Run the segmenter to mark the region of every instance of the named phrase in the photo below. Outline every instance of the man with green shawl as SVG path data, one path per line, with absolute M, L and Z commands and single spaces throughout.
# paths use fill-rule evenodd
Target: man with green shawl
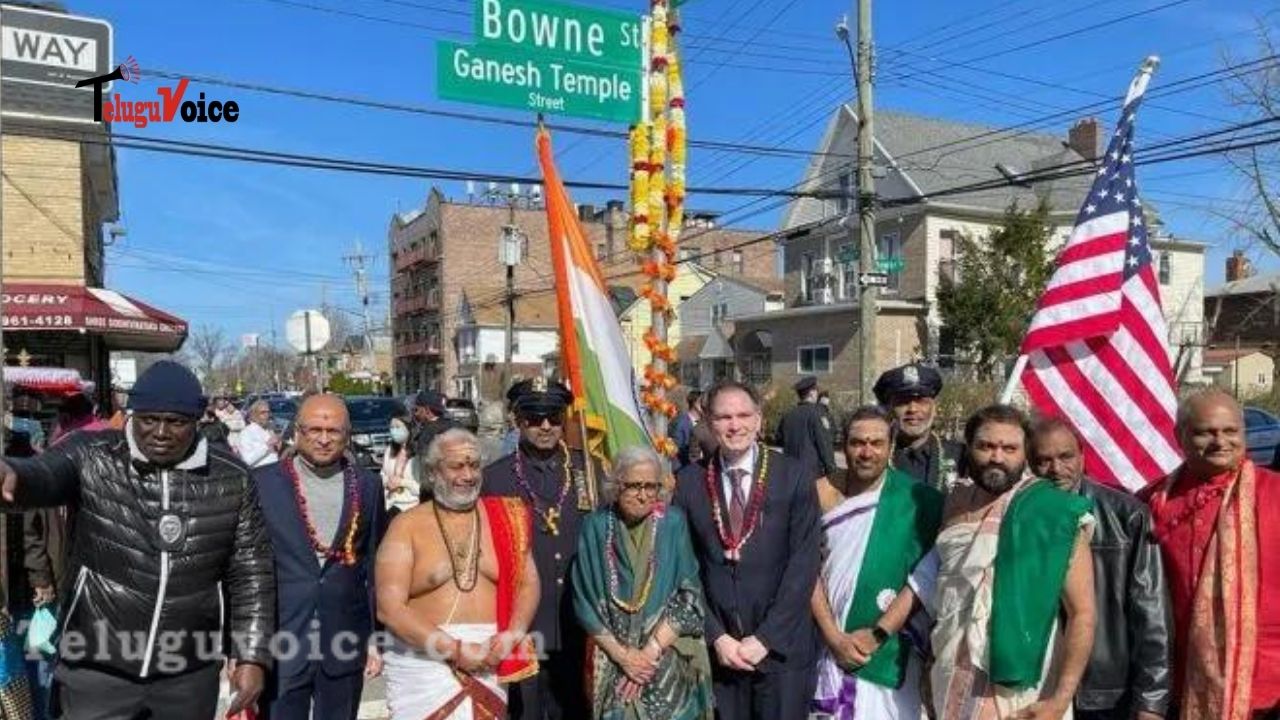
M 810 603 L 826 647 L 819 658 L 817 688 L 812 709 L 839 719 L 918 720 L 921 716 L 920 678 L 930 621 L 918 598 L 932 596 L 936 574 L 936 557 L 927 554 L 933 545 L 941 521 L 944 499 L 941 491 L 919 482 L 904 472 L 889 468 L 893 418 L 883 408 L 868 406 L 855 411 L 845 423 L 844 441 L 847 470 L 843 474 L 819 481 L 818 490 L 825 544 L 822 571 Z
M 1031 434 L 1027 416 L 1013 407 L 992 404 L 969 418 L 965 430 L 970 478 L 959 481 L 947 498 L 942 529 L 934 546 L 939 562 L 932 642 L 935 658 L 930 677 L 934 716 L 940 720 L 976 720 L 997 719 L 1054 720 L 1071 717 L 1072 701 L 1090 655 L 1094 633 L 1095 607 L 1090 539 L 1094 524 L 1090 499 L 1059 490 L 1051 482 L 1028 473 L 1026 450 Z
M 578 556 L 572 571 L 574 610 L 590 641 L 586 661 L 592 718 L 612 720 L 691 720 L 711 717 L 712 695 L 710 666 L 703 631 L 705 618 L 702 591 L 685 515 L 680 508 L 664 506 L 660 498 L 663 491 L 661 463 L 656 453 L 648 447 L 624 448 L 614 460 L 613 480 L 604 489 L 609 505 L 586 517 L 579 538 Z

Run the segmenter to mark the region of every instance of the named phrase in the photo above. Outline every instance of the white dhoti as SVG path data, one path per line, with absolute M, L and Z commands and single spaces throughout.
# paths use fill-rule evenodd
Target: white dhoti
M 482 708 L 477 708 L 468 689 L 448 665 L 424 652 L 415 650 L 397 640 L 384 654 L 384 673 L 387 684 L 387 700 L 392 720 L 425 720 L 453 705 L 452 711 L 438 717 L 453 720 L 480 720 L 492 716 Z M 497 632 L 496 623 L 478 624 L 447 624 L 440 627 L 442 631 L 462 642 L 485 644 Z M 468 676 L 506 704 L 506 688 L 498 683 L 496 674 L 487 674 Z

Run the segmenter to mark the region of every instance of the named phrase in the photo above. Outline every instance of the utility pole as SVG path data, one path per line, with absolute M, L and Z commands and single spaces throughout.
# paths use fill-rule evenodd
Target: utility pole
M 344 256 L 343 260 L 352 267 L 355 278 L 357 293 L 361 301 L 364 329 L 363 336 L 366 361 L 365 369 L 373 375 L 375 368 L 374 349 L 373 345 L 370 313 L 370 298 L 368 290 L 366 261 L 372 261 L 375 257 L 363 253 L 362 243 L 357 238 L 354 254 Z
M 523 260 L 525 237 L 516 223 L 516 206 L 520 197 L 518 185 L 513 184 L 512 191 L 508 196 L 508 224 L 503 227 L 499 249 L 499 260 L 506 268 L 506 309 L 504 362 L 501 375 L 499 394 L 504 394 L 510 382 L 514 350 L 515 316 L 514 270 Z
M 858 111 L 857 185 L 860 240 L 860 254 L 859 267 L 863 274 L 875 271 L 875 213 L 876 193 L 872 169 L 874 148 L 872 78 L 873 60 L 871 0 L 857 0 L 858 20 L 858 35 L 856 68 Z M 868 404 L 871 400 L 876 367 L 876 324 L 878 288 L 871 284 L 864 284 L 859 289 L 859 387 L 861 404 Z

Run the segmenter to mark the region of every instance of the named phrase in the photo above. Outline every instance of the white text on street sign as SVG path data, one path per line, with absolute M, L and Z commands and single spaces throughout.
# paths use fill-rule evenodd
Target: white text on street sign
M 860 273 L 858 276 L 858 284 L 861 286 L 887 286 L 889 278 L 888 273 Z
M 639 18 L 633 14 L 559 3 L 551 0 L 477 0 L 475 6 L 475 41 L 480 45 L 501 45 L 517 50 L 563 61 L 574 61 L 632 69 L 641 67 L 641 39 Z
M 508 47 L 479 45 L 471 47 L 440 40 L 437 44 L 437 95 L 444 99 L 595 118 L 623 122 L 634 122 L 640 113 L 640 70 L 638 66 L 630 69 L 539 57 Z

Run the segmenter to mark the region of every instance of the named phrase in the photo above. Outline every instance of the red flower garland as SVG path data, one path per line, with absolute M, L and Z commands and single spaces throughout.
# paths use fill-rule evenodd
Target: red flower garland
M 724 525 L 716 484 L 718 479 L 717 462 L 708 463 L 705 479 L 706 487 L 712 507 L 712 515 L 717 528 L 720 541 L 727 561 L 735 563 L 741 560 L 741 549 L 750 538 L 759 524 L 767 485 L 768 467 L 768 451 L 761 445 L 757 445 L 759 471 L 756 476 L 743 520 L 744 526 L 741 537 L 733 537 Z
M 349 464 L 343 461 L 343 478 L 346 503 L 351 509 L 349 522 L 340 547 L 330 547 L 320 542 L 316 528 L 311 518 L 300 478 L 292 460 L 283 463 L 286 473 L 293 485 L 295 495 L 308 535 L 310 543 L 315 552 L 342 565 L 353 566 L 356 562 L 354 543 L 358 528 L 361 509 L 358 475 Z

